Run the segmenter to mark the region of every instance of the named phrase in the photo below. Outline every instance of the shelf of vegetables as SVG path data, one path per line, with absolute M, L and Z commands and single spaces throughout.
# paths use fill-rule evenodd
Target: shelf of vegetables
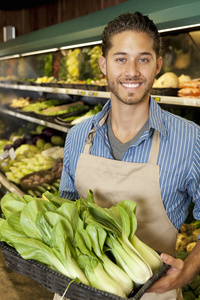
M 38 125 L 34 123 L 26 122 L 23 119 L 23 124 L 19 123 L 21 126 L 16 126 L 17 122 L 15 116 L 14 119 L 9 119 L 9 115 L 6 115 L 6 119 L 3 123 L 2 129 L 0 129 L 0 178 L 1 186 L 4 187 L 4 192 L 15 192 L 20 195 L 27 193 L 36 196 L 40 196 L 44 190 L 48 190 L 56 194 L 58 193 L 59 181 L 61 176 L 64 147 L 64 143 L 66 134 L 65 132 L 61 132 L 50 127 L 46 127 L 42 125 Z M 14 132 L 12 127 L 8 126 L 13 123 L 15 130 Z M 35 175 L 34 177 L 26 178 L 31 175 Z
M 26 120 L 30 122 L 37 123 L 37 124 L 52 128 L 60 131 L 65 132 L 67 133 L 69 130 L 69 128 L 61 126 L 58 124 L 52 123 L 54 122 L 49 122 L 45 120 L 39 119 L 32 116 L 26 114 L 26 115 L 19 112 L 16 112 L 8 110 L 8 109 L 3 108 L 2 107 L 1 112 L 6 114 L 7 115 L 13 116 L 17 118 Z
M 6 83 L 0 82 L 0 87 L 4 88 L 22 90 L 31 91 L 35 91 L 45 93 L 49 93 L 69 95 L 81 96 L 101 98 L 110 99 L 110 94 L 107 88 L 107 86 L 103 85 L 98 85 L 100 86 L 90 84 L 90 85 L 83 84 L 77 83 L 75 88 L 69 87 L 73 85 L 67 84 L 65 83 L 66 87 L 58 87 L 59 84 L 52 83 L 49 87 L 47 82 L 45 87 L 39 84 L 35 85 L 33 83 L 29 85 L 25 84 L 10 83 Z M 185 97 L 171 96 L 156 94 L 155 88 L 153 90 L 152 95 L 153 99 L 161 104 L 183 105 L 184 106 L 193 106 L 200 107 L 200 99 L 192 97 Z
M 40 197 L 42 193 L 46 189 L 58 195 L 59 181 L 61 176 L 63 152 L 64 152 L 64 141 L 67 133 L 74 124 L 97 113 L 102 109 L 102 105 L 91 106 L 87 105 L 81 101 L 65 102 L 55 99 L 41 99 L 32 101 L 28 98 L 19 97 L 19 99 L 15 99 L 9 104 L 5 105 L 1 104 L 1 114 L 6 116 L 6 120 L 2 120 L 2 131 L 0 131 L 0 158 L 1 184 L 9 192 L 15 192 L 20 195 L 26 192 L 33 196 Z M 22 179 L 28 175 L 43 170 L 49 170 L 51 174 L 56 173 L 52 182 L 44 181 L 42 183 L 42 178 L 38 179 L 39 174 L 35 174 L 37 186 L 29 186 L 24 190 L 25 184 L 22 185 Z M 25 122 L 22 127 L 17 128 L 16 123 L 16 118 Z M 6 128 L 9 128 L 12 121 L 15 129 L 7 132 Z M 41 173 L 40 177 L 45 179 L 45 175 Z M 9 122 L 9 116 L 14 118 Z M 58 173 L 56 169 L 56 166 L 60 168 Z M 4 124 L 7 120 L 7 126 Z M 13 150 L 11 154 L 9 150 Z M 55 167 L 52 166 L 55 163 Z

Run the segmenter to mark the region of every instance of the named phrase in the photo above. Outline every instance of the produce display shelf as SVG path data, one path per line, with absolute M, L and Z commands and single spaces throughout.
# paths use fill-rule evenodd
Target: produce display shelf
M 19 84 L 3 83 L 0 82 L 0 87 L 10 89 L 25 90 L 49 93 L 58 93 L 67 95 L 73 95 L 91 97 L 96 97 L 109 99 L 111 94 L 107 91 L 99 91 L 87 90 L 68 88 L 50 87 L 46 86 L 34 85 Z M 152 96 L 158 103 L 163 104 L 167 104 L 178 105 L 200 107 L 200 99 L 196 98 L 188 98 L 173 96 L 156 95 L 152 95 Z
M 27 121 L 37 123 L 37 124 L 52 128 L 52 129 L 59 130 L 59 131 L 67 133 L 68 132 L 70 128 L 66 127 L 46 121 L 41 119 L 42 117 L 39 119 L 31 116 L 27 114 L 19 113 L 21 112 L 16 112 L 12 110 L 7 109 L 2 107 L 1 110 L 1 112 L 11 116 L 13 116 Z
M 21 90 L 41 92 L 50 93 L 56 93 L 74 95 L 80 96 L 95 97 L 106 98 L 110 98 L 110 93 L 105 91 L 99 91 L 87 90 L 68 88 L 50 87 L 42 86 L 36 85 L 38 86 L 32 85 L 13 84 L 5 83 L 0 83 L 0 87 L 10 89 L 16 89 Z
M 185 106 L 189 106 L 200 107 L 200 99 L 196 98 L 187 98 L 171 96 L 165 96 L 155 95 L 151 95 L 154 100 L 159 103 L 164 104 L 181 105 Z
M 19 188 L 8 180 L 4 175 L 0 173 L 0 188 L 2 184 L 6 189 L 9 192 L 18 194 L 19 196 L 23 196 L 24 194 Z

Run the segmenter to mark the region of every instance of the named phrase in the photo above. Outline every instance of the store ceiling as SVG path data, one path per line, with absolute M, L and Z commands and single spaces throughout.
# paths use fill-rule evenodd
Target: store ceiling
M 10 2 L 4 1 L 0 1 L 0 10 L 18 10 L 27 8 L 31 8 L 54 2 L 57 0 L 30 0 L 26 1 L 22 0 L 17 0 L 19 1 Z
M 151 3 L 146 0 L 134 1 L 136 0 L 128 0 L 122 3 L 106 9 L 97 11 L 97 12 L 54 25 L 38 30 L 32 32 L 28 34 L 17 37 L 6 42 L 0 43 L 0 57 L 6 57 L 15 55 L 30 54 L 30 52 L 42 51 L 56 48 L 77 46 L 83 43 L 87 43 L 96 42 L 101 40 L 101 34 L 106 24 L 120 13 L 126 12 L 128 11 L 133 12 L 137 10 L 142 12 L 144 14 L 148 14 L 151 19 L 153 19 L 159 30 L 165 29 L 169 30 L 183 26 L 188 28 L 196 25 L 200 26 L 199 22 L 200 0 L 171 0 L 165 1 L 153 0 L 157 2 L 156 10 L 152 7 Z M 45 0 L 39 0 L 40 4 L 46 2 Z M 33 1 L 38 4 L 38 0 Z

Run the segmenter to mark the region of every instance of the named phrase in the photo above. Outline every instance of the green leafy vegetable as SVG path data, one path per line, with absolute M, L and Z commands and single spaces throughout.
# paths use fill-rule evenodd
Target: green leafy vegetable
M 122 269 L 111 260 L 105 253 L 106 247 L 105 243 L 107 235 L 106 231 L 100 226 L 96 224 L 89 224 L 86 228 L 86 230 L 91 240 L 92 246 L 92 248 L 94 252 L 101 261 L 103 264 L 104 268 L 108 274 L 122 289 L 126 295 L 129 295 L 133 289 L 134 285 L 133 281 L 131 279 L 123 269 Z
M 93 192 L 88 189 L 87 199 L 79 199 L 73 201 L 55 196 L 48 191 L 44 192 L 41 198 L 37 198 L 26 195 L 21 197 L 13 193 L 7 194 L 1 199 L 1 206 L 4 218 L 0 218 L 0 240 L 5 242 L 16 249 L 24 259 L 33 259 L 44 264 L 76 281 L 113 293 L 121 297 L 128 297 L 133 288 L 145 283 L 162 265 L 161 259 L 157 253 L 137 238 L 135 234 L 137 227 L 137 220 L 135 215 L 136 209 L 136 203 L 128 200 L 124 200 L 108 209 L 100 207 L 95 203 Z

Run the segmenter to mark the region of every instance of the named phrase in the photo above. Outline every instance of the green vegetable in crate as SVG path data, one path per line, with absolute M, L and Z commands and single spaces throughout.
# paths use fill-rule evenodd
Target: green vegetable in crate
M 79 256 L 79 265 L 83 265 L 82 269 L 83 268 L 86 275 L 89 281 L 92 286 L 98 288 L 98 289 L 107 291 L 107 292 L 115 294 L 121 297 L 125 298 L 126 296 L 121 288 L 121 286 L 119 285 L 113 280 L 111 278 L 107 273 L 103 267 L 103 266 L 99 260 L 92 257 L 88 255 L 83 254 L 82 255 L 80 251 Z
M 145 282 L 155 273 L 159 270 L 162 265 L 162 261 L 157 253 L 138 239 L 136 243 L 131 242 L 135 233 L 137 226 L 137 221 L 135 215 L 136 206 L 135 202 L 131 201 L 124 200 L 108 209 L 100 207 L 94 203 L 88 202 L 89 215 L 86 219 L 86 223 L 96 222 L 105 228 L 109 231 L 112 230 L 117 237 L 117 239 L 110 235 L 107 241 L 118 263 L 125 271 L 130 273 L 129 274 L 135 283 L 141 284 Z M 127 267 L 127 261 L 129 262 Z M 132 269 L 134 271 L 132 274 Z M 123 261 L 125 258 L 125 262 Z
M 153 271 L 142 255 L 149 251 L 145 244 L 136 249 L 130 242 L 135 232 L 137 225 L 137 221 L 135 216 L 136 204 L 131 201 L 124 201 L 107 209 L 102 208 L 94 203 L 93 193 L 89 190 L 87 199 L 80 199 L 73 201 L 67 199 L 63 199 L 47 191 L 42 194 L 43 199 L 31 197 L 30 195 L 18 196 L 13 193 L 8 194 L 3 197 L 1 203 L 1 208 L 5 219 L 0 218 L 0 240 L 4 241 L 15 248 L 21 255 L 25 259 L 33 259 L 45 264 L 71 278 L 72 280 L 77 278 L 84 283 L 112 293 L 122 297 L 128 296 L 134 285 L 142 284 L 150 278 L 154 272 L 159 269 L 162 263 L 158 255 L 151 250 L 149 253 L 154 261 Z M 109 255 L 111 250 L 117 261 L 112 259 Z M 124 265 L 129 266 L 129 269 L 124 268 Z M 119 259 L 123 258 L 123 264 Z
M 49 202 L 42 199 L 34 199 L 29 196 L 27 205 L 24 201 L 28 198 L 17 197 L 25 206 L 21 209 L 17 206 L 9 207 L 5 212 L 5 206 L 2 207 L 3 214 L 9 217 L 5 220 L 0 218 L 0 240 L 5 242 L 14 247 L 24 259 L 34 259 L 45 264 L 71 278 L 78 278 L 83 283 L 88 284 L 86 277 L 78 266 L 71 254 L 68 239 L 67 227 L 65 225 L 68 219 L 64 218 L 64 225 L 62 220 L 58 219 L 59 215 L 56 214 L 56 219 L 55 226 L 51 227 L 49 223 L 47 223 L 44 217 L 45 212 L 53 212 L 56 210 L 56 206 Z M 4 198 L 4 205 L 8 202 L 12 201 L 12 197 L 16 200 L 16 194 L 9 194 L 9 196 Z M 10 214 L 7 212 L 10 208 Z
M 119 282 L 114 280 L 107 271 L 105 267 L 105 263 L 98 259 L 98 258 L 93 251 L 94 247 L 92 246 L 93 242 L 91 237 L 85 229 L 80 228 L 76 231 L 75 236 L 76 243 L 75 246 L 75 250 L 77 254 L 78 258 L 78 263 L 85 273 L 91 285 L 97 288 L 102 289 L 108 292 L 114 293 L 122 297 L 126 297 L 132 290 L 133 284 L 130 278 L 129 278 L 121 269 L 119 273 L 119 269 L 116 265 L 115 271 L 118 270 L 118 274 L 123 276 L 128 277 L 128 283 L 131 282 L 129 287 L 127 295 L 122 286 Z M 98 245 L 100 241 L 96 240 L 95 243 Z M 110 267 L 108 261 L 106 264 Z
M 107 234 L 105 230 L 100 226 L 97 224 L 88 224 L 86 228 L 86 233 L 84 231 L 84 236 L 87 233 L 91 241 L 91 247 L 96 255 L 103 263 L 104 268 L 111 278 L 121 287 L 125 294 L 125 295 L 129 295 L 133 289 L 134 285 L 133 282 L 129 276 L 108 257 L 104 251 L 105 251 L 105 245 Z

